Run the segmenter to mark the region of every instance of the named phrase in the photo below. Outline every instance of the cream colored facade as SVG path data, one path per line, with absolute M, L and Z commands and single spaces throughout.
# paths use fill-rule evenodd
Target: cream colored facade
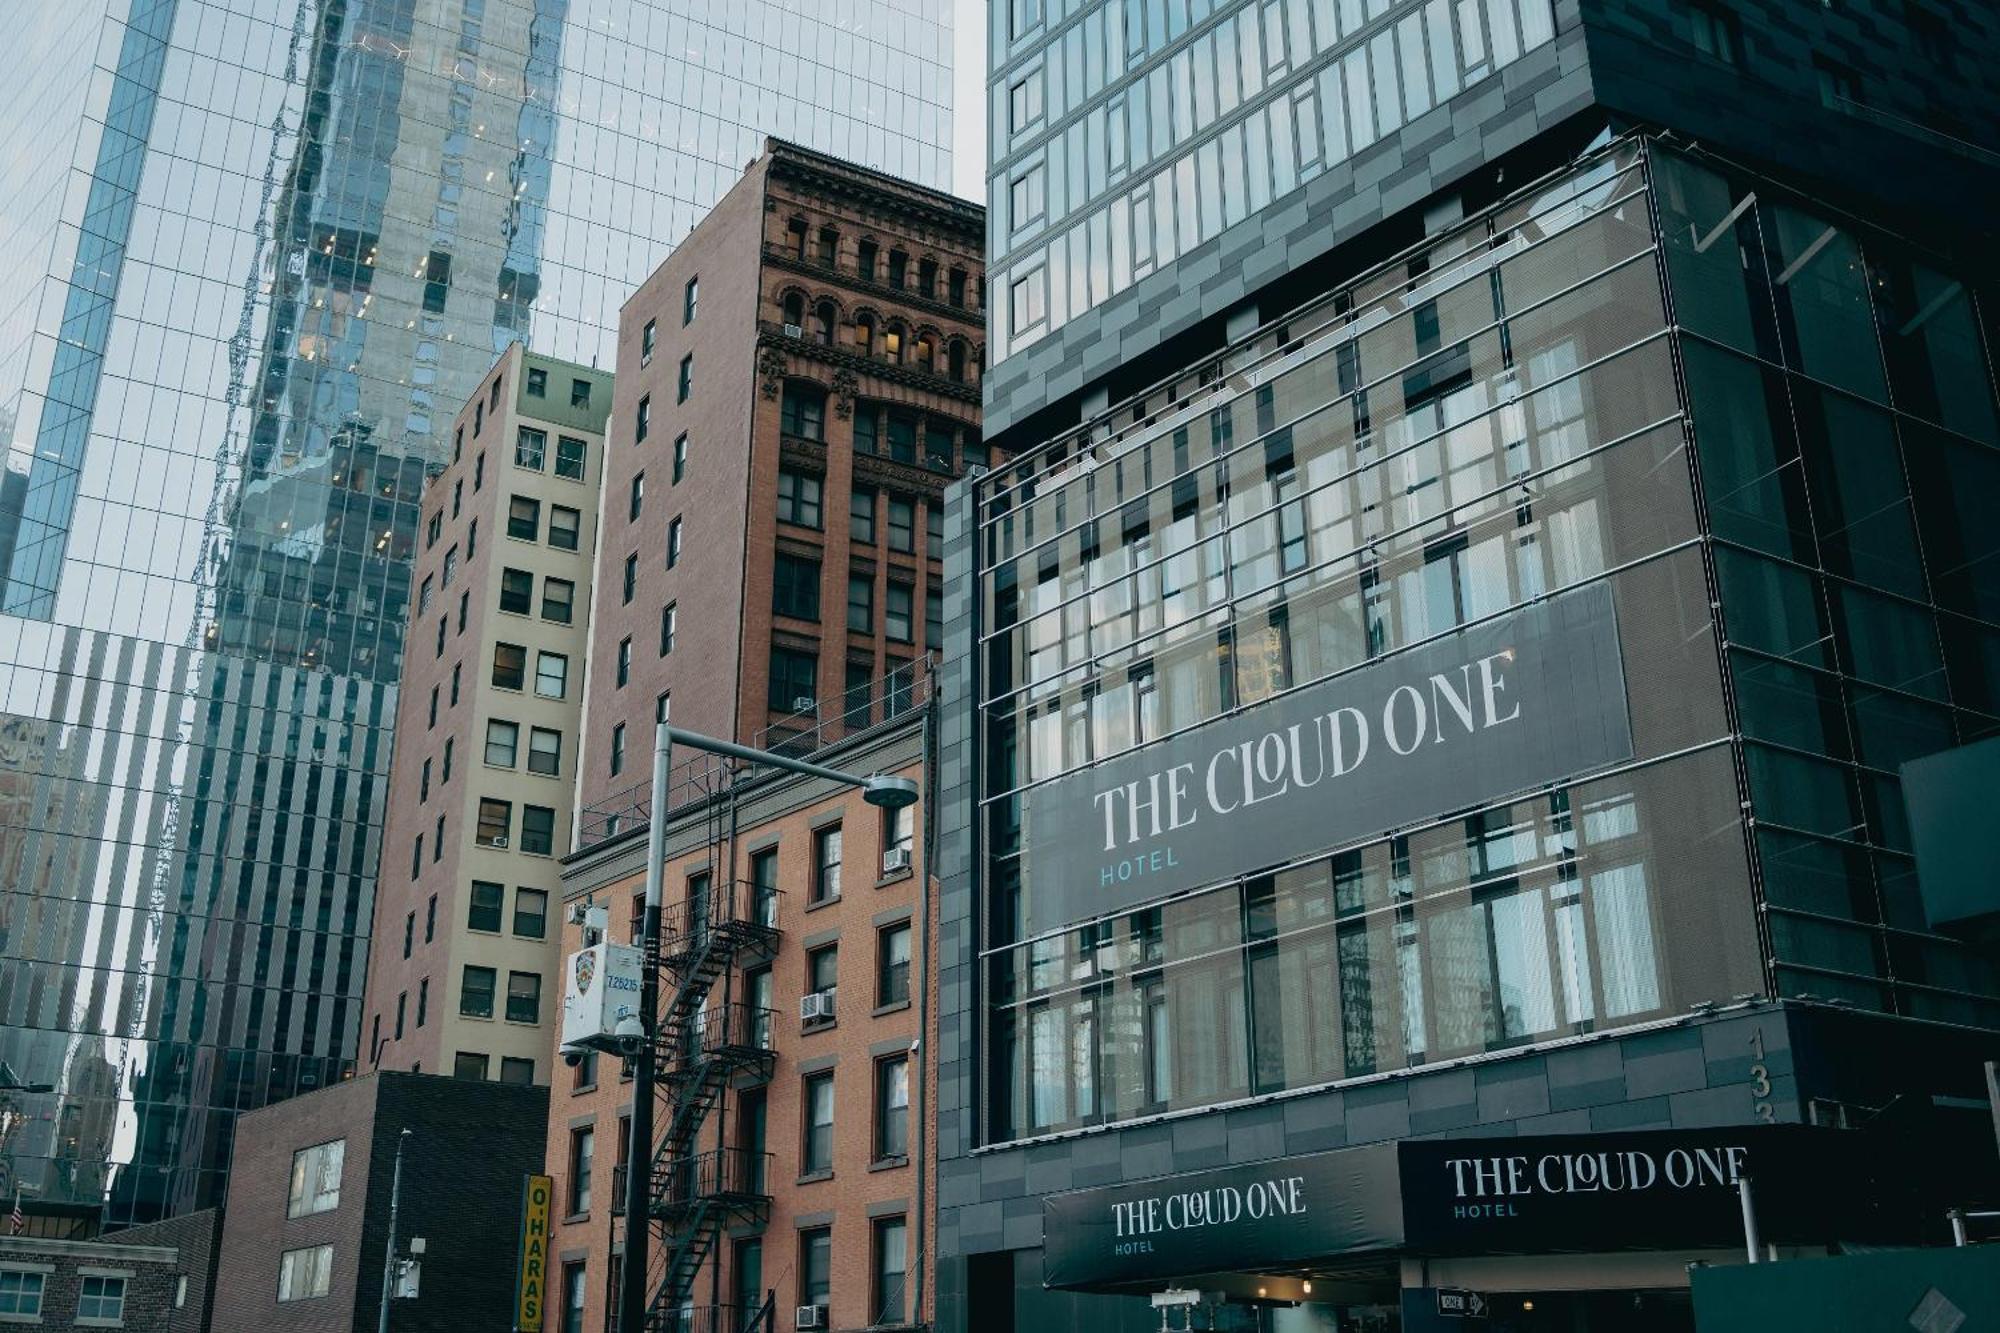
M 426 487 L 400 701 L 366 1011 L 370 1065 L 520 1082 L 548 1083 L 560 1001 L 558 860 L 571 846 L 593 561 L 600 510 L 605 421 L 612 405 L 612 374 L 525 353 L 518 343 L 505 352 L 454 421 L 452 463 Z

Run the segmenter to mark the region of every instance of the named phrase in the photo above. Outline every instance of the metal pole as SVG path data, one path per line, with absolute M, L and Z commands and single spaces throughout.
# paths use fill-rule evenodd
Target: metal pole
M 2000 1143 L 2000 1063 L 1988 1061 L 1983 1064 L 1990 1109 L 1995 1129 L 1996 1143 Z
M 849 786 L 861 786 L 864 780 L 856 775 L 770 751 L 756 749 L 730 741 L 680 730 L 674 734 L 674 740 L 685 746 L 758 765 L 778 768 L 805 775 L 826 779 Z
M 393 1171 L 390 1218 L 378 1318 L 378 1333 L 387 1333 L 389 1326 L 390 1303 L 394 1284 L 400 1196 L 400 1181 L 405 1145 L 413 1132 L 406 1128 L 400 1131 Z
M 1751 1177 L 1745 1176 L 1738 1179 L 1744 1237 L 1749 1263 L 1754 1264 L 1762 1261 L 1759 1233 L 1753 1199 Z
M 660 931 L 669 780 L 674 732 L 663 721 L 656 726 L 644 905 L 641 935 L 642 959 L 641 1007 L 642 1045 L 635 1062 L 631 1121 L 628 1146 L 625 1210 L 625 1245 L 621 1271 L 620 1325 L 622 1333 L 642 1333 L 645 1320 L 645 1285 L 648 1267 L 650 1174 L 653 1151 L 655 1056 L 659 979 Z
M 1954 1239 L 1954 1247 L 1963 1247 L 1969 1244 L 1965 1211 L 1955 1207 L 1948 1210 L 1947 1214 Z

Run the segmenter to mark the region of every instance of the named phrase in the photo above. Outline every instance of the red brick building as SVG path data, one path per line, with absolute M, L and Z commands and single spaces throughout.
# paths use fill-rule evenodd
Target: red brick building
M 977 205 L 772 139 L 741 180 L 631 298 L 621 316 L 616 398 L 608 439 L 581 788 L 585 841 L 645 815 L 642 795 L 652 722 L 662 714 L 693 730 L 764 744 L 803 730 L 818 744 L 912 704 L 913 663 L 938 646 L 941 496 L 947 482 L 988 458 L 977 423 L 984 345 L 983 210 Z
M 658 1327 L 695 1333 L 735 1333 L 767 1299 L 776 1307 L 772 1328 L 863 1329 L 929 1322 L 935 1149 L 926 1125 L 936 1066 L 925 1031 L 937 1009 L 928 964 L 934 907 L 921 839 L 924 804 L 891 815 L 867 804 L 855 789 L 770 771 L 730 777 L 715 766 L 678 769 L 664 871 L 661 1089 L 655 1112 L 658 1147 L 650 1165 L 655 1224 L 650 1273 L 672 1275 L 652 1296 Z M 548 1333 L 614 1328 L 633 1084 L 610 1055 L 579 1064 L 552 1087 L 547 1156 L 557 1198 Z M 564 868 L 565 909 L 588 904 L 604 910 L 613 940 L 634 940 L 643 893 L 648 829 L 639 824 L 572 857 Z M 924 783 L 926 706 L 816 752 L 815 762 L 858 774 L 897 773 Z M 565 953 L 585 944 L 579 925 L 564 925 Z

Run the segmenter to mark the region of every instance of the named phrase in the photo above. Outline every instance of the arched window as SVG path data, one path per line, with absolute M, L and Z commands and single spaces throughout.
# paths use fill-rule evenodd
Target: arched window
M 794 218 L 789 225 L 789 232 L 795 257 L 802 261 L 807 258 L 808 236 L 808 225 L 803 218 Z
M 955 382 L 964 383 L 966 376 L 966 345 L 962 340 L 953 339 L 948 347 L 948 377 Z
M 916 339 L 914 349 L 915 363 L 919 369 L 930 373 L 935 367 L 935 340 L 927 334 Z
M 855 347 L 864 355 L 872 355 L 875 327 L 873 319 L 866 315 L 857 315 L 853 324 L 853 338 Z
M 823 345 L 832 345 L 834 341 L 834 333 L 837 321 L 837 312 L 833 301 L 822 301 L 818 306 L 815 313 L 814 338 Z
M 783 318 L 787 333 L 797 337 L 801 332 L 804 320 L 804 297 L 799 293 L 793 292 L 786 295 L 783 304 Z
M 900 323 L 892 323 L 886 326 L 883 345 L 883 354 L 890 362 L 901 363 L 903 357 L 904 329 Z
M 822 265 L 829 268 L 835 267 L 837 260 L 839 244 L 839 232 L 832 227 L 822 227 L 818 234 L 817 260 Z

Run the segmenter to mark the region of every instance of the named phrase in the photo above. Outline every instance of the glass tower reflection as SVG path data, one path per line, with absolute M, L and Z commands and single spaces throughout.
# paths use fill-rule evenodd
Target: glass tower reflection
M 53 1095 L 0 1094 L 0 1163 L 30 1201 L 104 1203 L 113 1224 L 218 1202 L 236 1113 L 344 1076 L 355 1064 L 411 549 L 425 475 L 449 455 L 451 415 L 507 342 L 609 365 L 618 307 L 773 133 L 935 186 L 948 183 L 950 33 L 944 0 L 738 0 L 725 8 L 608 0 L 112 0 L 29 9 L 0 58 L 0 245 L 9 259 L 0 286 L 0 792 L 0 1059 Z

